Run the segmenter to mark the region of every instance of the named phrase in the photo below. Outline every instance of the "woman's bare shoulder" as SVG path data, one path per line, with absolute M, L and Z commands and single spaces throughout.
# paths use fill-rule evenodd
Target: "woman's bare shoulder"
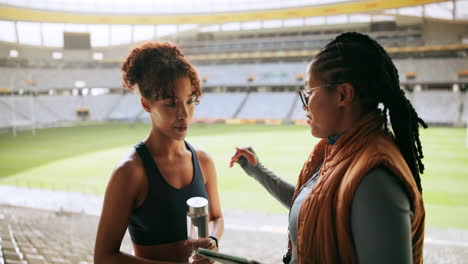
M 110 181 L 114 181 L 119 184 L 128 185 L 128 187 L 134 186 L 135 187 L 144 183 L 145 178 L 145 174 L 144 167 L 142 161 L 138 155 L 135 151 L 131 151 L 131 152 L 121 159 L 114 169 Z
M 202 164 L 207 165 L 211 163 L 213 163 L 213 158 L 205 151 L 201 149 L 197 148 L 195 148 L 195 151 L 198 159 L 201 165 Z
M 205 183 L 210 182 L 215 182 L 216 180 L 216 172 L 215 165 L 213 159 L 207 152 L 200 149 L 195 149 L 204 180 Z

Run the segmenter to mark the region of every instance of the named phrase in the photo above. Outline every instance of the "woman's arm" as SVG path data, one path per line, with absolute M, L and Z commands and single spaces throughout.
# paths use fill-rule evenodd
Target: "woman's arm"
M 398 178 L 385 168 L 376 168 L 369 172 L 360 183 L 357 189 L 352 202 L 351 221 L 352 232 L 358 257 L 359 263 L 363 264 L 372 263 L 394 263 L 409 264 L 413 262 L 412 249 L 411 226 L 411 211 L 409 198 L 402 185 L 398 182 Z
M 202 172 L 205 182 L 206 189 L 208 194 L 210 215 L 209 229 L 210 231 L 209 235 L 214 237 L 221 240 L 224 230 L 224 223 L 219 197 L 217 182 L 217 176 L 215 166 L 212 158 L 205 152 L 201 150 L 197 150 L 197 154 Z
M 152 261 L 124 253 L 120 251 L 120 246 L 128 224 L 128 218 L 136 204 L 137 198 L 141 188 L 141 179 L 145 179 L 138 174 L 138 168 L 134 165 L 135 161 L 128 160 L 115 169 L 108 184 L 106 191 L 101 215 L 96 238 L 94 256 L 94 263 L 98 264 L 107 263 L 133 263 L 142 264 L 146 263 L 159 264 L 168 264 L 173 262 Z
M 236 152 L 231 159 L 231 168 L 233 164 L 236 161 L 248 175 L 256 179 L 267 191 L 287 208 L 290 209 L 291 205 L 292 198 L 295 190 L 295 186 L 284 180 L 271 171 L 265 168 L 260 162 L 252 147 L 246 148 L 236 148 Z

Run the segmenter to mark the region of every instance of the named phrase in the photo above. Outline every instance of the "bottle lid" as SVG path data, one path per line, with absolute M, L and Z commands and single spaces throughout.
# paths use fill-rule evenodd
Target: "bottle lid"
M 188 214 L 193 217 L 196 217 L 209 214 L 208 213 L 208 201 L 206 198 L 200 197 L 193 197 L 189 199 L 186 202 L 188 206 Z

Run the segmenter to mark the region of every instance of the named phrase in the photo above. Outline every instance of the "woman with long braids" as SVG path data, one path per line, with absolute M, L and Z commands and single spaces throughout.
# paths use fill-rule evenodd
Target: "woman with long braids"
M 328 44 L 314 57 L 307 70 L 306 88 L 299 91 L 312 135 L 321 139 L 314 148 L 299 175 L 297 185 L 292 185 L 265 168 L 251 148 L 237 148 L 231 160 L 231 167 L 236 162 L 251 176 L 257 180 L 276 198 L 289 209 L 289 249 L 283 260 L 287 263 L 422 263 L 425 213 L 423 202 L 420 175 L 424 171 L 422 149 L 419 137 L 419 124 L 426 128 L 426 124 L 419 117 L 399 86 L 398 72 L 386 51 L 374 40 L 360 33 L 344 33 Z M 387 115 L 390 119 L 391 129 L 387 123 Z

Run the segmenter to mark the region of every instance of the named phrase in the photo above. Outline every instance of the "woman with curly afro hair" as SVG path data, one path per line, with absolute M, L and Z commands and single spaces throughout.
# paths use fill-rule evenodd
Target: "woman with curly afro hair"
M 224 226 L 217 187 L 217 178 L 213 160 L 206 152 L 192 147 L 185 139 L 192 118 L 201 93 L 200 83 L 196 72 L 177 47 L 168 43 L 148 43 L 134 49 L 126 59 L 121 68 L 123 73 L 123 86 L 130 90 L 138 89 L 142 108 L 148 113 L 151 119 L 151 129 L 148 136 L 139 143 L 134 148 L 115 168 L 107 186 L 95 244 L 95 263 L 187 263 L 194 246 L 217 250 L 218 239 L 222 236 Z M 203 197 L 209 200 L 209 239 L 201 240 L 195 245 L 187 241 L 186 200 L 192 197 Z M 127 227 L 133 244 L 134 256 L 119 251 Z M 195 263 L 211 263 L 208 259 L 194 256 Z

